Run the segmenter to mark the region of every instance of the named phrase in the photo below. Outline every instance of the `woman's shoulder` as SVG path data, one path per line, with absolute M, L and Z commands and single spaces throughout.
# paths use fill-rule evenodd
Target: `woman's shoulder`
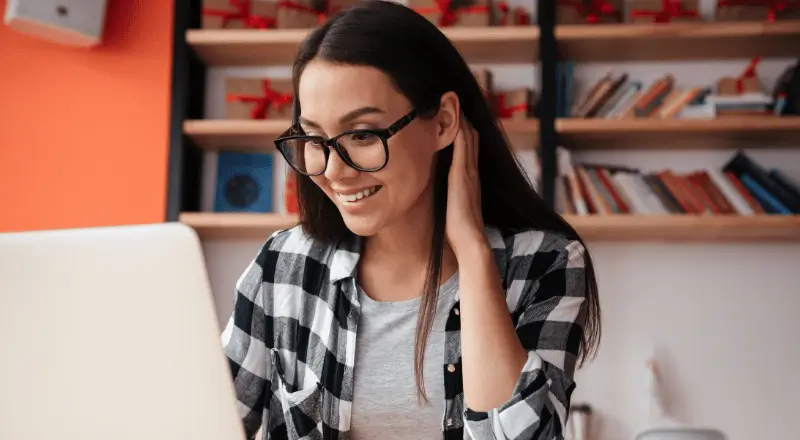
M 269 236 L 263 244 L 263 250 L 273 252 L 294 254 L 300 252 L 307 251 L 313 248 L 317 248 L 322 245 L 316 242 L 312 237 L 305 233 L 301 225 L 297 225 L 291 228 L 276 230 Z
M 261 245 L 255 256 L 237 282 L 240 290 L 256 291 L 262 283 L 280 283 L 286 285 L 299 285 L 306 276 L 313 272 L 325 272 L 328 266 L 333 247 L 316 240 L 309 235 L 299 225 L 291 228 L 274 231 Z
M 585 247 L 578 239 L 553 231 L 535 228 L 507 229 L 501 229 L 494 227 L 486 227 L 486 233 L 494 253 L 506 264 L 516 260 L 526 260 L 537 259 L 541 261 L 550 261 L 554 263 L 560 260 L 571 260 L 576 261 L 583 260 L 583 256 L 586 251 Z

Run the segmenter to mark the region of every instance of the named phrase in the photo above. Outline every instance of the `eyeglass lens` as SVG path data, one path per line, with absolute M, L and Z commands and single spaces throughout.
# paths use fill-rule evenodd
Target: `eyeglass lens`
M 386 156 L 384 141 L 375 134 L 362 132 L 343 135 L 337 139 L 337 143 L 346 159 L 360 169 L 365 170 L 372 170 L 380 168 L 385 164 Z M 291 165 L 303 173 L 314 175 L 321 174 L 326 169 L 328 152 L 324 150 L 328 148 L 319 138 L 309 137 L 301 137 L 284 140 L 281 145 L 285 156 Z

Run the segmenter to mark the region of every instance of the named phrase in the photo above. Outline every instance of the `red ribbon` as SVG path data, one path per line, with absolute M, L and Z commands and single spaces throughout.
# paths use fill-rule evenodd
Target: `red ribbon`
M 662 11 L 638 10 L 631 10 L 630 14 L 632 18 L 639 17 L 653 17 L 653 21 L 656 23 L 665 23 L 670 22 L 672 18 L 683 17 L 689 17 L 696 18 L 700 16 L 697 10 L 684 10 L 682 5 L 681 0 L 662 0 Z
M 585 18 L 587 22 L 592 24 L 599 23 L 603 17 L 611 16 L 617 19 L 621 19 L 620 11 L 616 10 L 613 5 L 608 2 L 608 0 L 593 0 L 589 3 L 579 0 L 559 0 L 559 5 L 571 6 L 577 11 L 579 15 Z
M 498 113 L 498 118 L 510 118 L 515 112 L 522 111 L 527 111 L 528 107 L 528 103 L 524 102 L 520 104 L 513 106 L 507 107 L 505 104 L 505 93 L 498 93 L 496 98 Z
M 760 60 L 760 57 L 756 57 L 751 60 L 746 68 L 742 73 L 737 79 L 737 92 L 741 95 L 744 91 L 744 80 L 750 78 L 756 77 L 756 68 Z
M 509 6 L 504 2 L 495 2 L 494 5 L 499 12 L 502 13 L 502 18 L 499 19 L 498 22 L 500 26 L 505 26 L 507 22 L 509 14 Z
M 325 12 L 321 12 L 309 6 L 289 0 L 280 0 L 277 5 L 278 8 L 285 8 L 316 15 L 319 24 L 324 23 L 327 19 L 327 15 Z M 326 0 L 326 11 L 328 7 Z
M 227 96 L 227 101 L 231 102 L 233 101 L 256 104 L 252 110 L 250 115 L 251 119 L 266 119 L 267 115 L 267 111 L 270 106 L 278 110 L 292 102 L 293 98 L 291 93 L 279 93 L 271 88 L 269 79 L 264 79 L 263 84 L 264 95 L 260 96 L 253 95 L 233 94 Z
M 231 20 L 242 20 L 245 27 L 250 28 L 261 28 L 259 29 L 274 28 L 276 24 L 275 18 L 250 15 L 250 0 L 228 0 L 231 7 L 235 9 L 233 12 L 229 11 L 210 8 L 203 8 L 202 15 L 221 17 L 223 29 Z
M 788 1 L 784 0 L 719 0 L 717 7 L 742 6 L 764 6 L 768 11 L 767 22 L 773 22 L 777 19 L 777 14 L 784 12 L 789 8 Z
M 452 0 L 434 0 L 434 6 L 413 9 L 419 14 L 423 14 L 441 13 L 438 23 L 439 26 L 444 27 L 453 25 L 457 20 L 458 17 L 456 12 L 452 6 Z M 457 12 L 459 13 L 489 13 L 489 7 L 485 5 L 475 5 L 473 6 L 458 7 Z
M 526 25 L 530 24 L 530 17 L 526 11 L 522 9 L 518 8 L 514 10 L 514 23 L 517 25 Z

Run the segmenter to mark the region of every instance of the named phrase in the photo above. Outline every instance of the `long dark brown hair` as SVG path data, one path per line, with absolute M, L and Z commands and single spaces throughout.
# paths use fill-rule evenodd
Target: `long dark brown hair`
M 300 76 L 308 62 L 316 58 L 343 64 L 372 66 L 387 74 L 424 118 L 436 115 L 442 94 L 451 90 L 457 94 L 463 113 L 479 133 L 479 171 L 482 199 L 482 212 L 485 224 L 506 231 L 529 229 L 547 230 L 583 242 L 575 230 L 544 202 L 534 189 L 521 169 L 472 71 L 454 46 L 434 24 L 404 5 L 382 0 L 366 0 L 331 17 L 307 37 L 301 45 L 293 67 L 294 88 L 296 93 Z M 435 315 L 435 301 L 440 281 L 445 232 L 447 177 L 452 157 L 452 148 L 447 148 L 438 153 L 433 186 L 434 212 L 433 239 L 415 338 L 415 378 L 419 396 L 426 401 L 422 376 L 424 352 Z M 296 173 L 300 223 L 306 233 L 321 242 L 336 243 L 350 234 L 336 206 L 311 179 Z M 595 354 L 600 338 L 600 310 L 595 273 L 590 256 L 585 252 L 587 314 L 578 366 Z M 300 114 L 299 100 L 295 99 L 294 112 L 295 123 Z

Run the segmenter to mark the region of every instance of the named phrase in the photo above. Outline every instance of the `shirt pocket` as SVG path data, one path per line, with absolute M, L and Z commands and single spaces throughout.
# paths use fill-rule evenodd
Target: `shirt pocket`
M 272 373 L 271 381 L 273 394 L 280 403 L 281 411 L 286 425 L 288 438 L 292 440 L 323 440 L 323 435 L 321 428 L 323 417 L 322 411 L 323 405 L 323 392 L 322 385 L 316 381 L 300 390 L 293 390 L 290 384 L 285 379 L 283 368 L 278 350 L 274 348 L 270 350 Z

